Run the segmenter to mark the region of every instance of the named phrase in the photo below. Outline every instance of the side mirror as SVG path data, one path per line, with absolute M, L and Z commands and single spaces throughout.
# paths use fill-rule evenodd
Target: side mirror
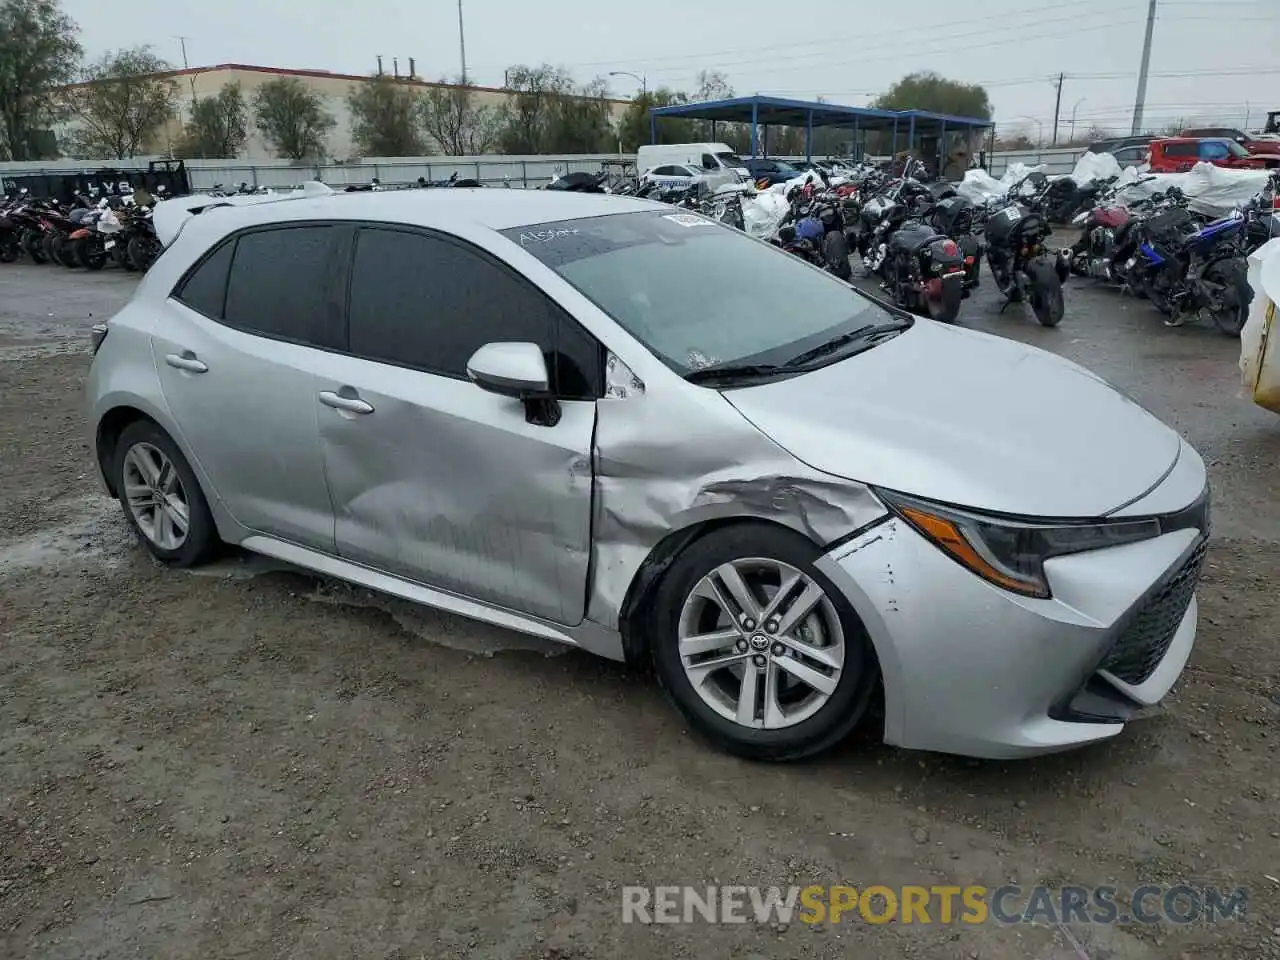
M 542 351 L 536 344 L 525 342 L 492 342 L 480 347 L 469 360 L 466 367 L 468 376 L 480 388 L 493 393 L 522 400 L 546 398 L 550 393 L 549 375 Z

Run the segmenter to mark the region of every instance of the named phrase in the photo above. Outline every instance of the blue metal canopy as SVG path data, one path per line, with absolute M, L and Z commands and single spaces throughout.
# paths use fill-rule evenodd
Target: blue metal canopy
M 856 141 L 858 131 L 892 131 L 895 153 L 899 131 L 905 132 L 908 150 L 918 135 L 944 137 L 949 127 L 954 131 L 982 129 L 994 126 L 992 120 L 948 115 L 919 110 L 895 111 L 756 95 L 729 99 L 651 108 L 651 142 L 657 142 L 657 121 L 664 116 L 751 124 L 751 150 L 753 157 L 759 153 L 758 126 L 803 126 L 806 131 L 806 156 L 811 155 L 811 136 L 813 128 L 830 127 L 847 127 L 853 130 Z

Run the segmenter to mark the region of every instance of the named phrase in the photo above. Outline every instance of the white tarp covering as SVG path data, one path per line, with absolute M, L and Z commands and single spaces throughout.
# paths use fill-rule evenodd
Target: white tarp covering
M 1241 365 L 1244 397 L 1273 412 L 1280 413 L 1280 317 L 1275 304 L 1280 301 L 1280 239 L 1272 239 L 1249 256 L 1248 277 L 1254 294 L 1248 319 L 1241 333 Z
M 957 194 L 965 199 L 977 204 L 983 204 L 995 198 L 1004 197 L 1011 187 L 1032 173 L 1044 171 L 1044 165 L 1030 167 L 1021 163 L 1015 163 L 1010 165 L 998 180 L 981 168 L 973 168 L 966 171 L 963 180 L 956 187 Z
M 745 232 L 759 239 L 767 239 L 775 234 L 782 220 L 790 209 L 790 205 L 781 191 L 772 188 L 752 196 L 744 195 L 741 200 Z
M 1114 177 L 1120 177 L 1122 173 L 1121 167 L 1115 157 L 1109 153 L 1100 153 L 1086 152 L 1077 162 L 1070 176 L 1077 186 L 1083 187 L 1097 180 L 1104 180 Z
M 1204 214 L 1221 217 L 1245 203 L 1261 191 L 1267 183 L 1269 173 L 1265 170 L 1238 170 L 1221 168 L 1207 163 L 1198 163 L 1185 177 L 1185 183 L 1181 188 L 1186 195 L 1192 198 L 1191 208 Z

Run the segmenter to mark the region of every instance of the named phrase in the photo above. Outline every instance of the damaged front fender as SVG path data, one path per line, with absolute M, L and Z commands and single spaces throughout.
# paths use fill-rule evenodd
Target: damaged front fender
M 597 623 L 615 629 L 622 627 L 624 606 L 635 584 L 653 581 L 653 565 L 668 562 L 686 541 L 671 536 L 713 522 L 737 519 L 770 521 L 787 527 L 823 547 L 886 515 L 885 508 L 865 485 L 838 478 L 805 465 L 758 430 L 715 390 L 700 389 L 691 404 L 688 391 L 666 400 L 659 392 L 621 391 L 598 403 L 594 473 L 595 491 L 588 617 Z

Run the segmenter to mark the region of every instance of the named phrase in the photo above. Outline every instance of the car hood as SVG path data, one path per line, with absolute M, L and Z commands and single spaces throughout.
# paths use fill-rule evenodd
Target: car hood
M 867 351 L 803 375 L 758 386 L 725 391 L 723 396 L 763 433 L 800 460 L 827 473 L 957 505 L 1028 516 L 1085 518 L 1105 515 L 1145 493 L 1167 474 L 1179 454 L 1180 436 L 1094 374 L 1049 352 L 1001 338 L 918 320 L 911 329 Z

